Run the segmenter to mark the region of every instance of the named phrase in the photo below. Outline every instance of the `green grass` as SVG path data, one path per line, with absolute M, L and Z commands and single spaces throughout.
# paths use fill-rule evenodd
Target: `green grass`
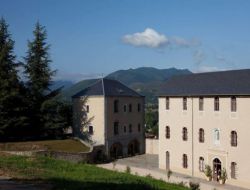
M 0 151 L 21 151 L 40 150 L 61 151 L 68 152 L 85 152 L 89 150 L 89 148 L 84 145 L 77 140 L 71 139 L 67 139 L 63 140 L 50 140 L 36 141 L 20 142 L 0 143 Z
M 178 190 L 187 190 L 187 188 L 174 184 L 169 184 L 163 181 L 159 180 L 152 179 L 151 177 L 141 177 L 133 175 L 126 173 L 111 171 L 105 169 L 99 168 L 93 165 L 83 164 L 75 164 L 67 162 L 44 157 L 24 157 L 18 156 L 0 155 L 0 172 L 3 174 L 8 175 L 17 179 L 28 180 L 33 181 L 52 184 L 54 190 L 69 190 L 92 189 L 96 190 L 100 189 L 102 190 L 127 189 L 140 190 L 155 189 Z

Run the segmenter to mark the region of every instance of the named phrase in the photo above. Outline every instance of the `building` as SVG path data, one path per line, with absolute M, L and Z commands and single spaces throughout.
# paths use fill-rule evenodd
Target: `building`
M 217 181 L 222 169 L 226 169 L 228 176 L 226 183 L 244 187 L 250 187 L 250 89 L 250 69 L 245 70 L 239 70 L 192 74 L 173 77 L 165 84 L 159 97 L 159 168 L 166 169 L 196 177 L 205 178 L 204 169 L 205 165 L 209 165 L 213 171 L 213 180 Z
M 89 121 L 83 131 L 87 133 L 91 141 L 96 145 L 105 145 L 105 152 L 108 157 L 121 157 L 145 153 L 144 120 L 144 97 L 117 81 L 103 78 L 97 81 L 97 82 L 73 96 L 73 128 L 75 132 L 82 128 L 83 118 L 88 118 Z M 83 102 L 86 98 L 86 103 Z

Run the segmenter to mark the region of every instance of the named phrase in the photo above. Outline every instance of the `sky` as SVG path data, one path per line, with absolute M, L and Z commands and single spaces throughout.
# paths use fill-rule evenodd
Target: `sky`
M 126 69 L 142 67 L 153 67 L 161 69 L 173 67 L 180 69 L 188 69 L 194 72 L 202 72 L 250 68 L 250 0 L 145 0 L 39 0 L 0 0 L 0 16 L 4 17 L 9 25 L 9 30 L 15 43 L 15 53 L 20 61 L 27 51 L 27 41 L 33 39 L 32 32 L 37 21 L 46 27 L 48 35 L 47 41 L 51 46 L 50 52 L 52 61 L 51 68 L 57 70 L 57 79 L 76 80 L 99 77 L 121 69 Z

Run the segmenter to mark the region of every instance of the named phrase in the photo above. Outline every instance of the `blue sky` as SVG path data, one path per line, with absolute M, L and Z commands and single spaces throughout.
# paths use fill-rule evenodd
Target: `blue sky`
M 200 72 L 217 70 L 238 69 L 249 68 L 250 62 L 250 1 L 246 0 L 142 0 L 126 0 L 122 1 L 114 0 L 39 0 L 0 0 L 0 16 L 4 17 L 10 25 L 9 29 L 15 42 L 15 51 L 20 60 L 27 50 L 27 40 L 32 38 L 32 31 L 37 20 L 46 27 L 48 34 L 48 42 L 51 46 L 52 69 L 58 69 L 58 78 L 77 80 L 90 77 L 94 77 L 121 69 L 137 68 L 143 66 L 161 68 L 167 68 L 172 67 L 189 69 L 195 72 Z

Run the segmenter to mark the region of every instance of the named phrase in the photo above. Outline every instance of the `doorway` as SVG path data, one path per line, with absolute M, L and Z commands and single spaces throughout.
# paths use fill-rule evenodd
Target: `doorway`
M 213 180 L 215 181 L 219 181 L 219 179 L 221 175 L 221 161 L 217 158 L 216 157 L 213 161 Z

